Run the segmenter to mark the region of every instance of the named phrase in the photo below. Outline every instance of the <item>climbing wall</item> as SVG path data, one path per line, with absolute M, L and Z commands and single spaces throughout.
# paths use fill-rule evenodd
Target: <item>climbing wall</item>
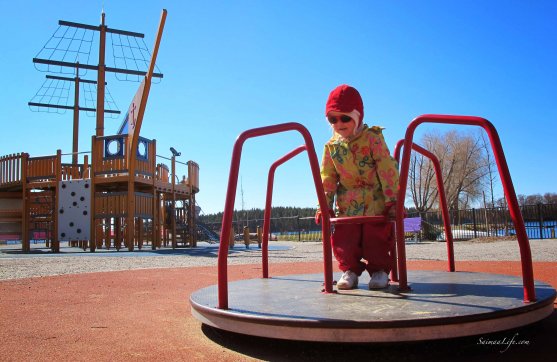
M 70 181 L 60 181 L 59 190 L 58 215 L 58 228 L 59 240 L 63 241 L 78 240 L 88 240 L 90 235 L 90 227 L 91 219 L 90 215 L 91 209 L 91 198 L 90 179 L 74 179 Z

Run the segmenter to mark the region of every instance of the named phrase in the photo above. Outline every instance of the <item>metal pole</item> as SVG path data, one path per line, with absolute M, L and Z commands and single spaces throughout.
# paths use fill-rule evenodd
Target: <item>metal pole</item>
M 236 196 L 241 155 L 243 144 L 247 139 L 266 135 L 288 131 L 297 131 L 303 136 L 308 154 L 312 175 L 323 217 L 322 225 L 323 235 L 324 270 L 324 277 L 325 293 L 333 293 L 332 282 L 332 253 L 330 235 L 330 218 L 325 195 L 321 181 L 319 169 L 319 162 L 316 155 L 313 141 L 309 132 L 304 126 L 298 123 L 286 123 L 270 126 L 252 129 L 244 132 L 237 138 L 233 149 L 224 210 L 221 231 L 221 236 L 218 257 L 218 309 L 228 309 L 228 284 L 227 261 L 228 253 L 227 242 L 230 235 L 230 228 L 232 223 L 234 207 L 234 201 Z
M 506 200 L 509 205 L 509 211 L 515 226 L 521 258 L 522 272 L 525 302 L 532 302 L 536 300 L 535 293 L 531 250 L 523 219 L 518 205 L 517 198 L 498 134 L 493 125 L 487 120 L 483 118 L 470 116 L 436 115 L 422 115 L 413 120 L 408 127 L 406 132 L 404 146 L 405 146 L 401 164 L 399 196 L 398 200 L 404 200 L 410 163 L 410 149 L 415 129 L 422 123 L 454 124 L 463 125 L 474 125 L 482 127 L 488 134 L 495 157 L 502 183 Z M 401 221 L 403 209 L 403 202 L 397 203 L 397 246 L 405 252 L 403 225 L 398 223 Z M 400 283 L 401 287 L 406 285 L 406 273 L 405 254 L 401 254 L 399 260 Z
M 439 199 L 442 214 L 448 259 L 448 270 L 454 273 L 455 269 L 454 253 L 453 240 L 453 236 L 450 221 L 450 217 L 442 176 L 442 172 L 439 160 L 433 153 L 412 142 L 412 149 L 430 159 L 433 164 L 436 177 Z M 404 139 L 403 139 L 396 143 L 394 154 L 395 159 L 399 162 L 400 158 L 400 151 L 404 143 Z M 396 268 L 396 264 L 393 266 L 394 276 L 397 277 Z
M 542 210 L 542 206 L 539 202 L 537 205 L 538 217 L 538 219 L 540 235 L 540 239 L 544 239 L 543 231 L 544 227 L 543 226 L 544 223 Z
M 477 230 L 476 213 L 476 209 L 474 208 L 473 207 L 472 212 L 473 224 L 474 238 L 477 238 Z
M 270 167 L 268 174 L 268 178 L 265 209 L 264 214 L 263 232 L 262 249 L 262 262 L 263 278 L 268 278 L 268 242 L 270 234 L 270 220 L 272 204 L 272 197 L 274 182 L 274 177 L 277 167 L 294 157 L 300 153 L 306 150 L 306 146 L 302 145 L 293 150 L 274 162 Z

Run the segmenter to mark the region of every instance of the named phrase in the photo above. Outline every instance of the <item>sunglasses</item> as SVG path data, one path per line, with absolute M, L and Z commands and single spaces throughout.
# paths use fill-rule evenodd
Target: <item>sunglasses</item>
M 352 118 L 346 115 L 343 115 L 339 116 L 328 116 L 327 118 L 329 123 L 332 124 L 336 124 L 340 119 L 340 122 L 344 123 L 348 123 L 353 120 L 352 119 Z

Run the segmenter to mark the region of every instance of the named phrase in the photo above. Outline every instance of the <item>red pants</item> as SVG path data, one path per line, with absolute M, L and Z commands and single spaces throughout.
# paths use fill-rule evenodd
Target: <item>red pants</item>
M 392 268 L 392 256 L 391 252 L 394 245 L 392 234 L 393 223 L 389 223 L 343 224 L 335 225 L 332 235 L 332 242 L 333 252 L 339 264 L 339 268 L 344 272 L 350 270 L 360 276 L 365 269 L 370 273 L 382 270 L 389 274 Z

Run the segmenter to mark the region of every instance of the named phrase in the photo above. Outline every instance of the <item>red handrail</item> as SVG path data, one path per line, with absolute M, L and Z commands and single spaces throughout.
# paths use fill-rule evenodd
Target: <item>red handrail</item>
M 269 237 L 270 221 L 272 202 L 272 196 L 274 181 L 274 177 L 276 168 L 302 152 L 306 150 L 306 146 L 303 145 L 296 148 L 274 162 L 271 166 L 268 173 L 268 178 L 265 209 L 264 214 L 263 234 L 262 245 L 262 264 L 263 278 L 269 278 L 268 269 L 268 241 Z
M 377 223 L 385 223 L 389 221 L 388 217 L 380 215 L 381 216 L 356 216 L 336 217 L 330 219 L 331 223 L 338 224 L 354 224 Z
M 431 152 L 412 142 L 412 149 L 429 158 L 433 164 L 436 176 L 436 180 L 439 194 L 439 199 L 442 213 L 447 250 L 448 260 L 448 271 L 453 272 L 455 271 L 454 251 L 453 244 L 453 238 L 445 191 L 444 188 L 440 163 L 437 157 Z M 400 159 L 400 150 L 405 142 L 403 138 L 396 143 L 394 156 L 398 163 Z
M 511 177 L 498 134 L 494 126 L 486 119 L 479 117 L 471 116 L 437 115 L 426 114 L 415 118 L 408 126 L 404 139 L 404 149 L 400 169 L 400 176 L 398 200 L 404 200 L 406 192 L 407 183 L 414 132 L 419 125 L 425 123 L 468 125 L 480 126 L 487 132 L 494 153 L 506 200 L 509 206 L 510 215 L 515 227 L 520 251 L 525 302 L 535 302 L 535 293 L 531 252 L 529 242 L 521 213 L 519 207 Z M 401 289 L 407 289 L 406 260 L 404 240 L 404 227 L 402 222 L 404 202 L 398 202 L 396 206 L 397 228 L 396 233 L 398 253 L 399 285 Z
M 227 266 L 228 246 L 233 216 L 234 204 L 237 188 L 242 148 L 244 143 L 248 139 L 288 131 L 298 131 L 304 139 L 313 178 L 317 194 L 319 204 L 323 215 L 328 215 L 328 207 L 323 187 L 320 176 L 319 164 L 312 139 L 308 130 L 301 124 L 292 122 L 252 129 L 245 131 L 239 135 L 233 147 L 230 171 L 225 204 L 221 229 L 220 245 L 218 255 L 218 309 L 228 309 L 228 283 Z M 323 243 L 324 265 L 325 292 L 332 293 L 332 253 L 330 239 L 330 221 L 328 217 L 324 217 L 322 223 Z

